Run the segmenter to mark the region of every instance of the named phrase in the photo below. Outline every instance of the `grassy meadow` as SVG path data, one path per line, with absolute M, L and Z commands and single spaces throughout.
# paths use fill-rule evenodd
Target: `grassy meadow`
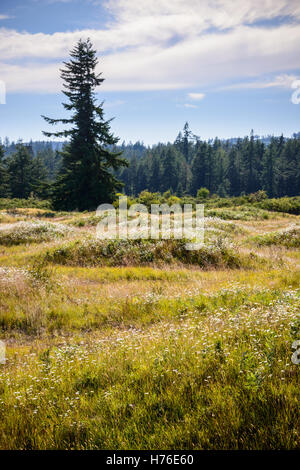
M 95 228 L 98 221 L 94 213 L 56 213 L 49 208 L 5 206 L 2 201 L 0 216 L 0 338 L 6 345 L 6 362 L 0 365 L 0 449 L 300 449 L 299 392 L 300 366 L 292 362 L 292 343 L 300 338 L 300 216 L 292 213 L 271 211 L 275 203 L 262 207 L 229 205 L 209 208 L 206 213 L 205 246 L 196 252 L 187 252 L 182 240 L 162 240 L 100 241 L 95 239 Z

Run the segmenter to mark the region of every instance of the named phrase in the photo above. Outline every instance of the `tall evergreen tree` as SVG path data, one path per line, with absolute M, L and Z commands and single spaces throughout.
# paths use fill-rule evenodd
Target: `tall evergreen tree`
M 34 164 L 32 154 L 29 148 L 20 143 L 16 145 L 16 152 L 9 157 L 8 162 L 8 168 L 10 176 L 10 183 L 11 193 L 12 197 L 17 198 L 28 198 L 33 191 L 36 183 L 37 185 L 36 177 L 34 173 Z
M 233 196 L 238 196 L 240 193 L 240 187 L 241 187 L 240 183 L 239 160 L 239 154 L 236 146 L 231 148 L 229 152 L 228 159 L 229 160 L 226 174 L 227 178 L 229 181 L 229 187 L 230 195 Z
M 159 158 L 157 154 L 156 154 L 152 156 L 151 175 L 149 179 L 149 190 L 153 192 L 159 191 L 160 189 L 162 179 L 161 166 Z M 165 154 L 166 153 L 163 153 L 163 159 Z
M 299 186 L 297 189 L 297 184 L 299 180 L 298 172 L 299 170 L 299 155 L 300 151 L 299 140 L 295 139 L 289 139 L 286 143 L 281 153 L 281 169 L 282 181 L 281 179 L 282 187 L 278 189 L 280 189 L 283 196 L 292 196 L 296 195 L 299 190 Z
M 32 160 L 32 190 L 33 194 L 41 199 L 48 199 L 50 192 L 50 185 L 47 179 L 47 171 L 43 161 L 39 154 Z
M 217 194 L 222 197 L 224 197 L 228 196 L 228 191 L 230 187 L 229 179 L 228 179 L 226 175 L 227 173 L 227 155 L 225 151 L 225 150 L 220 147 L 219 147 L 216 152 L 216 170 L 215 174 L 217 185 Z
M 195 195 L 197 194 L 197 190 L 206 185 L 207 183 L 206 177 L 208 165 L 207 160 L 207 150 L 208 146 L 206 142 L 197 142 L 196 147 L 196 154 L 193 160 L 191 168 L 192 172 L 191 189 L 192 194 Z
M 244 148 L 244 163 L 245 177 L 246 179 L 245 184 L 245 188 L 247 193 L 253 193 L 259 189 L 258 174 L 258 162 L 257 147 L 255 141 L 253 130 L 251 130 L 250 139 L 246 138 L 246 144 Z
M 186 122 L 184 126 L 183 133 L 183 147 L 182 151 L 186 161 L 189 162 L 190 160 L 190 140 L 192 132 L 190 131 L 188 122 Z
M 169 190 L 175 192 L 177 188 L 178 182 L 178 174 L 177 155 L 175 149 L 171 146 L 169 146 L 165 154 L 162 164 L 163 169 L 162 170 L 162 184 L 160 188 L 162 192 Z
M 0 144 L 0 197 L 2 198 L 6 198 L 10 196 L 10 192 L 9 175 L 7 168 L 4 161 L 4 157 L 5 153 L 4 150 L 4 146 Z
M 271 142 L 268 147 L 264 153 L 263 158 L 262 183 L 263 189 L 267 192 L 268 196 L 272 198 L 276 195 L 276 168 L 277 146 L 277 139 L 272 136 Z
M 64 62 L 64 67 L 61 71 L 61 77 L 65 83 L 63 92 L 68 99 L 68 103 L 63 103 L 65 110 L 73 112 L 70 119 L 53 119 L 43 116 L 48 123 L 53 125 L 59 123 L 71 125 L 70 129 L 54 133 L 44 132 L 45 136 L 67 137 L 71 140 L 64 148 L 62 154 L 62 163 L 53 192 L 53 202 L 55 207 L 70 210 L 95 209 L 100 203 L 112 201 L 116 192 L 121 189 L 122 185 L 113 174 L 111 170 L 116 170 L 121 166 L 127 166 L 126 160 L 120 158 L 121 152 L 113 152 L 110 148 L 118 142 L 118 138 L 114 137 L 110 129 L 110 120 L 104 120 L 103 103 L 97 106 L 94 89 L 105 81 L 95 70 L 98 63 L 95 51 L 89 39 L 85 41 L 80 40 L 70 53 L 71 58 L 70 62 Z

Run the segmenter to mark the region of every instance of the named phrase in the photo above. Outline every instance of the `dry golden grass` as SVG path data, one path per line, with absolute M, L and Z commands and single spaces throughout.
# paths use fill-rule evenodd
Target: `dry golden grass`
M 88 267 L 53 264 L 45 261 L 45 253 L 61 246 L 60 240 L 14 246 L 0 246 L 0 337 L 7 345 L 7 362 L 0 367 L 0 449 L 299 449 L 299 367 L 291 362 L 292 342 L 300 338 L 299 299 L 300 273 L 300 255 L 297 249 L 278 246 L 258 246 L 248 237 L 286 228 L 292 223 L 298 223 L 299 217 L 289 216 L 254 221 L 234 220 L 234 224 L 246 230 L 229 233 L 236 245 L 237 255 L 253 256 L 253 265 L 228 269 L 220 268 L 201 269 L 198 265 L 152 264 L 141 266 Z M 77 229 L 69 237 L 70 241 L 92 235 L 94 228 L 88 225 Z M 65 223 L 75 218 L 91 218 L 91 214 L 62 214 L 48 219 Z M 27 209 L 17 212 L 28 219 L 38 217 L 37 210 Z

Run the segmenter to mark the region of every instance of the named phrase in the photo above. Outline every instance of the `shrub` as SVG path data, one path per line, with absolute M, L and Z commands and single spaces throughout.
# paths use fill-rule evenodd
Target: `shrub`
M 146 190 L 141 192 L 136 200 L 137 203 L 143 204 L 149 209 L 151 208 L 151 204 L 158 204 L 162 203 L 162 197 L 160 193 L 152 193 Z
M 197 192 L 197 198 L 200 199 L 208 199 L 210 194 L 210 192 L 207 188 L 204 187 L 200 188 Z
M 235 206 L 237 207 L 226 208 L 222 208 L 208 209 L 206 212 L 207 216 L 213 216 L 226 220 L 263 220 L 268 219 L 273 215 L 270 215 L 268 211 L 263 210 L 253 206 Z
M 13 245 L 17 245 L 25 243 L 33 243 L 45 241 L 49 241 L 53 239 L 60 238 L 66 235 L 71 230 L 70 227 L 60 224 L 55 224 L 47 222 L 22 222 L 14 224 L 9 228 L 0 230 L 0 244 L 9 246 Z
M 264 190 L 260 190 L 254 193 L 249 194 L 248 198 L 249 202 L 259 202 L 264 200 L 267 199 L 267 194 Z
M 298 197 L 286 197 L 275 199 L 267 199 L 259 203 L 259 207 L 263 208 L 261 209 L 266 209 L 270 211 L 283 212 L 298 215 L 300 215 L 300 196 L 296 196 Z
M 67 223 L 74 226 L 78 227 L 91 226 L 95 226 L 102 220 L 103 216 L 99 216 L 91 215 L 93 216 L 84 217 L 80 217 L 74 218 L 68 221 Z
M 175 263 L 197 265 L 203 267 L 238 267 L 242 264 L 239 255 L 223 238 L 220 238 L 211 245 L 206 245 L 198 250 L 191 251 L 186 249 L 187 240 L 178 240 L 174 239 L 157 241 L 149 240 L 104 240 L 88 239 L 72 242 L 59 248 L 47 252 L 46 259 L 49 262 L 68 265 L 95 266 L 142 265 L 148 264 Z
M 35 198 L 21 199 L 13 198 L 15 199 L 4 198 L 0 198 L 0 209 L 19 208 L 32 208 L 47 209 L 51 209 L 51 202 L 47 200 L 40 200 Z
M 38 258 L 28 267 L 27 271 L 29 276 L 29 279 L 34 287 L 38 287 L 43 286 L 50 288 L 53 284 L 53 275 L 52 271 L 47 264 L 46 260 L 42 258 Z
M 279 245 L 284 246 L 290 248 L 295 248 L 300 247 L 300 228 L 294 226 L 279 232 L 273 232 L 262 235 L 259 235 L 255 237 L 252 237 L 252 240 L 259 245 L 267 245 L 265 246 L 274 245 Z

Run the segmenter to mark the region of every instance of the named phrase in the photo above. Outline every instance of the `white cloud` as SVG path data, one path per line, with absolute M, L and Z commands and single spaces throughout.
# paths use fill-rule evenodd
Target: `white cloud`
M 220 90 L 224 90 L 245 89 L 256 89 L 277 88 L 292 89 L 292 84 L 299 78 L 295 75 L 284 74 L 280 74 L 271 79 L 266 79 L 262 81 L 254 81 L 250 82 L 238 83 L 218 88 Z
M 197 108 L 199 107 L 195 105 L 190 103 L 185 103 L 183 106 L 187 108 Z
M 300 6 L 298 0 L 244 0 L 237 5 L 236 0 L 188 0 L 150 0 L 108 0 L 107 5 L 119 22 L 126 23 L 139 20 L 142 18 L 155 18 L 159 21 L 162 18 L 170 16 L 176 16 L 179 20 L 188 17 L 191 24 L 199 26 L 214 26 L 220 29 L 223 29 L 236 26 L 246 22 L 251 24 L 259 20 L 288 16 L 300 19 Z
M 102 90 L 146 90 L 192 88 L 211 85 L 216 86 L 223 81 L 249 79 L 249 83 L 257 81 L 257 77 L 267 74 L 281 76 L 283 70 L 288 77 L 288 71 L 300 68 L 300 56 L 298 50 L 300 39 L 300 2 L 296 0 L 244 0 L 237 5 L 236 0 L 166 0 L 110 0 L 105 4 L 115 19 L 104 29 L 78 30 L 70 32 L 57 32 L 53 34 L 20 32 L 0 27 L 0 78 L 6 81 L 8 91 L 56 92 L 61 88 L 59 69 L 62 60 L 68 56 L 68 52 L 79 38 L 90 37 L 101 57 L 100 68 L 105 79 Z M 290 16 L 290 21 L 279 26 L 257 26 L 255 22 Z
M 188 93 L 188 96 L 190 99 L 198 101 L 203 99 L 205 96 L 205 94 L 203 93 Z
M 13 18 L 11 16 L 3 14 L 0 14 L 0 20 L 3 20 Z
M 124 100 L 114 100 L 112 101 L 106 101 L 105 104 L 105 108 L 110 108 L 120 106 L 126 103 L 125 102 Z

